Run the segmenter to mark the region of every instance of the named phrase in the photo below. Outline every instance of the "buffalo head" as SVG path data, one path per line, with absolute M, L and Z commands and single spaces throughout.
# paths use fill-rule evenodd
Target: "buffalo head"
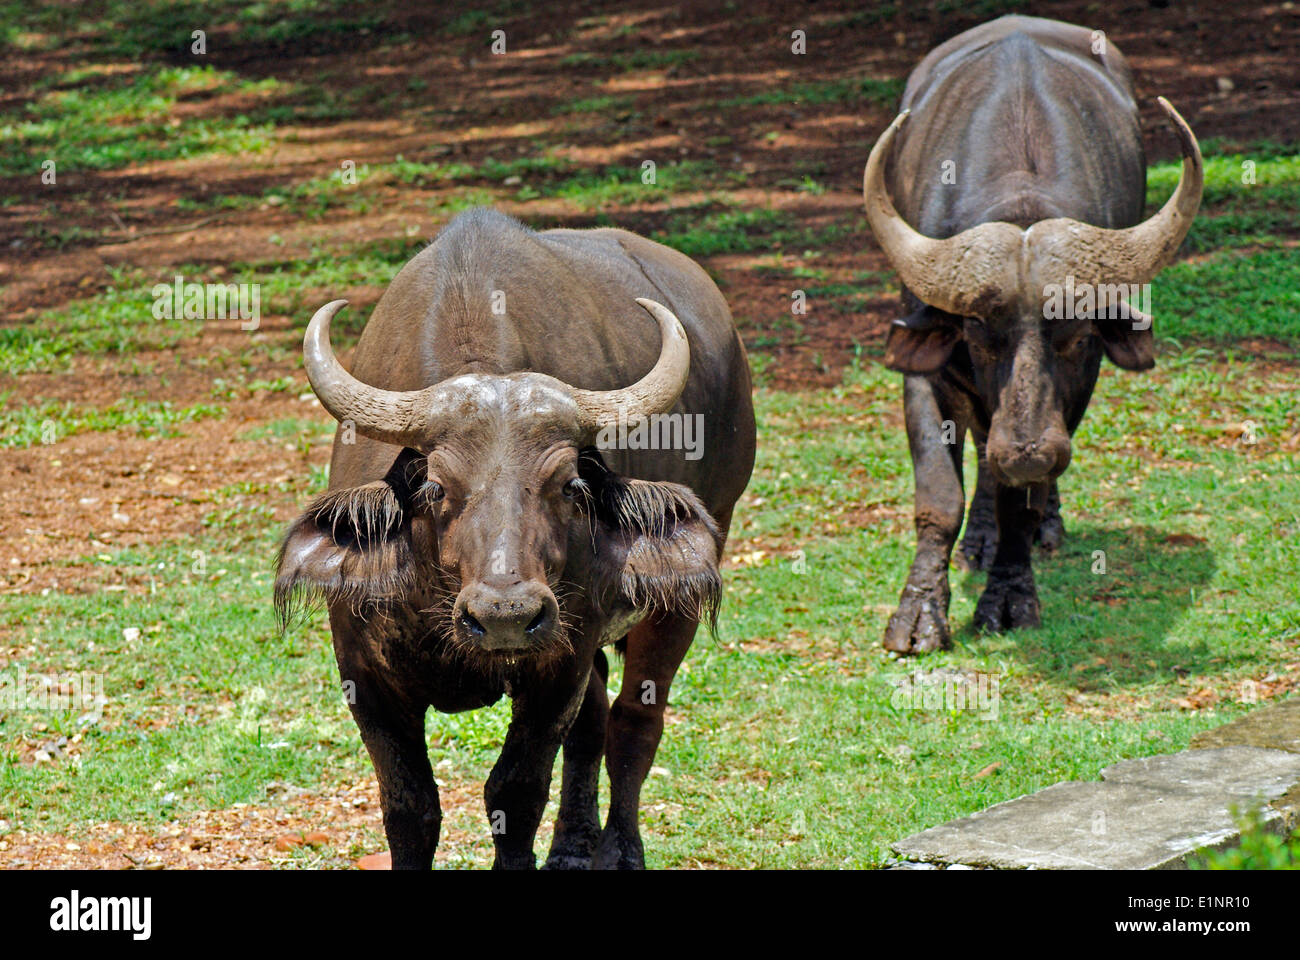
M 333 301 L 315 313 L 304 340 L 305 370 L 325 410 L 360 435 L 402 449 L 384 479 L 322 495 L 292 526 L 280 551 L 276 592 L 282 616 L 301 589 L 347 603 L 362 613 L 399 601 L 432 616 L 435 633 L 463 652 L 482 660 L 554 655 L 569 649 L 567 605 L 582 604 L 622 624 L 653 606 L 713 616 L 720 587 L 718 527 L 693 492 L 682 485 L 618 477 L 608 469 L 592 441 L 607 425 L 669 411 L 688 380 L 689 346 L 680 322 L 666 307 L 646 299 L 637 300 L 658 322 L 662 340 L 660 357 L 645 378 L 620 390 L 581 390 L 541 373 L 465 374 L 413 391 L 388 391 L 360 382 L 343 369 L 329 346 L 329 324 L 345 301 Z
M 1040 220 L 1024 227 L 1005 222 L 985 222 L 945 239 L 928 238 L 911 227 L 896 211 L 885 184 L 884 167 L 896 134 L 909 113 L 901 113 L 874 145 L 864 172 L 864 197 L 870 226 L 906 288 L 920 305 L 890 329 L 885 364 L 906 373 L 929 374 L 945 367 L 959 343 L 969 352 L 974 389 L 990 413 L 987 450 L 989 465 L 998 481 L 1018 487 L 1054 479 L 1066 469 L 1071 453 L 1065 386 L 1090 366 L 1094 375 L 1102 352 L 1123 369 L 1144 370 L 1154 365 L 1151 319 L 1123 302 L 1111 302 L 1109 308 L 1061 317 L 1045 305 L 1054 290 L 1072 288 L 1106 291 L 1131 290 L 1149 282 L 1175 253 L 1186 234 L 1200 202 L 1203 180 L 1201 155 L 1194 135 L 1172 105 L 1159 99 L 1179 138 L 1184 165 L 1174 194 L 1152 218 L 1127 229 L 1107 229 L 1065 217 Z

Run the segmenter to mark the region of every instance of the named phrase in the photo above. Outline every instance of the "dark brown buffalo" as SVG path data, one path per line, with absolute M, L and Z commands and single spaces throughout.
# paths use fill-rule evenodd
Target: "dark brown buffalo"
M 292 525 L 281 549 L 275 593 L 283 615 L 301 592 L 326 598 L 341 678 L 379 779 L 385 827 L 395 868 L 430 868 L 442 815 L 424 737 L 425 710 L 464 711 L 512 697 L 512 723 L 484 793 L 499 867 L 533 867 L 533 846 L 558 750 L 564 747 L 561 800 L 548 867 L 640 867 L 644 858 L 638 827 L 639 794 L 660 740 L 670 684 L 701 620 L 715 613 L 720 589 L 718 565 L 735 503 L 748 482 L 754 459 L 755 430 L 746 357 L 723 298 L 705 273 L 684 255 L 618 229 L 532 231 L 506 216 L 480 209 L 458 217 L 398 274 L 376 307 L 359 341 L 351 375 L 335 359 L 329 344 L 329 322 L 345 301 L 321 307 L 309 325 L 304 348 L 307 373 L 322 404 L 341 423 L 333 451 L 329 490 Z M 703 417 L 702 445 L 691 450 L 618 448 L 618 424 L 664 413 Z M 622 690 L 610 708 L 603 645 L 618 642 L 626 657 Z M 610 776 L 611 804 L 603 830 L 597 816 L 597 779 L 602 753 Z
M 877 142 L 864 172 L 864 196 L 870 225 L 904 285 L 905 317 L 893 323 L 886 347 L 886 364 L 904 373 L 905 415 L 916 484 L 917 555 L 883 641 L 894 652 L 916 653 L 950 645 L 948 564 L 963 518 L 962 451 L 967 430 L 973 434 L 980 466 L 960 558 L 970 567 L 990 570 L 975 616 L 976 626 L 996 630 L 1039 624 L 1041 614 L 1031 566 L 1032 543 L 1054 550 L 1064 536 L 1055 481 L 1071 460 L 1071 437 L 1087 408 L 1103 354 L 1125 370 L 1144 370 L 1154 365 L 1150 318 L 1115 300 L 1116 285 L 1146 285 L 1177 250 L 1199 205 L 1203 173 L 1196 139 L 1172 107 L 1160 100 L 1178 135 L 1183 155 L 1182 177 L 1171 200 L 1144 222 L 1145 163 L 1129 69 L 1121 53 L 1099 32 L 1049 20 L 1008 16 L 960 34 L 929 53 L 909 78 L 898 117 Z M 1064 318 L 1050 297 L 1064 288 L 1110 293 L 1109 307 Z

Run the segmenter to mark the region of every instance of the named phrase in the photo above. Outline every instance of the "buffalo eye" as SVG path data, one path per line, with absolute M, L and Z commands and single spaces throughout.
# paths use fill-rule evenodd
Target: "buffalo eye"
M 429 480 L 424 486 L 425 495 L 428 500 L 435 503 L 443 500 L 445 496 L 445 491 L 441 484 L 435 481 Z
M 562 488 L 562 492 L 566 499 L 575 500 L 585 496 L 589 491 L 587 483 L 579 477 L 574 477 L 566 482 Z

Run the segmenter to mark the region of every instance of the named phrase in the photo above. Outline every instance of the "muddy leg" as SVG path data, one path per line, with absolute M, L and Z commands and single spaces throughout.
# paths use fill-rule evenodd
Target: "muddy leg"
M 905 377 L 905 417 L 915 477 L 915 525 L 917 533 L 917 552 L 897 608 L 886 627 L 884 647 L 908 655 L 951 646 L 947 614 L 949 602 L 948 562 L 962 522 L 964 503 L 961 460 L 965 431 L 952 410 L 947 409 L 932 384 L 922 376 Z

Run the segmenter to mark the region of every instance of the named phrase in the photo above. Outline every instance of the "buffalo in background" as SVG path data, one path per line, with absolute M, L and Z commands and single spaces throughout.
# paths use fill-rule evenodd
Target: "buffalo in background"
M 1112 294 L 1147 284 L 1176 253 L 1199 206 L 1204 173 L 1197 139 L 1170 104 L 1160 101 L 1180 140 L 1184 167 L 1175 193 L 1155 215 L 1142 222 L 1146 170 L 1129 67 L 1121 54 L 1100 32 L 1045 19 L 1007 16 L 964 32 L 931 51 L 909 77 L 898 116 L 874 146 L 863 175 L 868 222 L 903 283 L 906 315 L 892 324 L 884 362 L 905 375 L 905 417 L 915 476 L 917 550 L 899 605 L 886 627 L 884 646 L 900 653 L 917 653 L 950 646 L 948 564 L 964 518 L 962 455 L 967 430 L 973 435 L 980 467 L 959 558 L 969 567 L 990 570 L 975 616 L 976 626 L 997 631 L 1040 623 L 1040 607 L 1030 561 L 1034 542 L 1054 551 L 1064 537 L 1056 481 L 1071 461 L 1071 438 L 1089 403 L 1103 354 L 1124 370 L 1144 370 L 1154 365 L 1151 318 Z M 1095 307 L 1075 312 L 1073 296 L 1063 312 L 1047 302 L 1064 292 L 1090 291 Z

